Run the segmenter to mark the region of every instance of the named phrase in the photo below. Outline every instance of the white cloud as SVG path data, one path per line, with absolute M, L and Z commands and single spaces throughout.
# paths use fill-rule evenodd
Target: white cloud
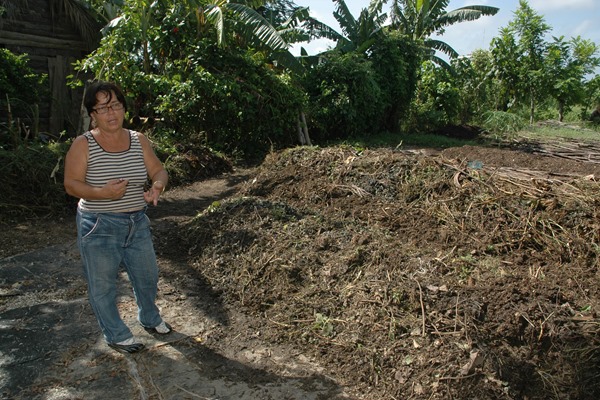
M 461 2 L 463 3 L 462 5 L 458 5 L 456 8 L 460 8 L 465 6 L 474 5 L 485 5 L 483 6 L 490 5 L 494 6 L 496 5 L 490 4 L 492 0 L 480 0 L 476 1 L 470 0 L 469 0 Z M 447 11 L 453 10 L 454 8 L 455 7 L 449 7 L 448 6 Z
M 577 9 L 594 9 L 595 7 L 594 0 L 571 0 L 567 1 L 563 0 L 530 0 L 530 6 L 534 9 L 540 11 L 554 11 L 562 9 L 574 10 Z

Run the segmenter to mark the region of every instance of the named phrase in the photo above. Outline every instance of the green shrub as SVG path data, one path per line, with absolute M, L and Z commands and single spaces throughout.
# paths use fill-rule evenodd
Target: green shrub
M 311 138 L 323 141 L 349 138 L 354 136 L 378 133 L 382 125 L 384 104 L 380 88 L 370 62 L 360 55 L 354 54 L 333 55 L 325 62 L 316 67 L 305 79 L 304 84 L 309 96 L 309 119 Z
M 205 145 L 203 139 L 197 135 L 182 135 L 170 129 L 165 129 L 160 126 L 148 135 L 154 146 L 155 152 L 163 164 L 169 175 L 169 186 L 176 186 L 187 184 L 233 170 L 233 165 L 228 159 Z
M 28 65 L 27 54 L 16 55 L 8 50 L 0 48 L 0 147 L 17 146 L 22 140 L 22 128 L 24 123 L 35 136 L 37 132 L 38 103 L 45 88 L 44 83 L 48 76 L 36 74 Z
M 171 74 L 170 89 L 158 98 L 157 110 L 163 118 L 165 123 L 181 135 L 192 137 L 201 137 L 204 144 L 228 154 L 240 154 L 246 158 L 262 157 L 273 147 L 283 147 L 296 142 L 296 121 L 304 100 L 302 92 L 291 83 L 287 75 L 278 75 L 264 67 L 263 62 L 232 50 L 218 50 L 209 45 L 198 47 L 196 53 L 190 55 L 190 63 L 195 67 L 190 71 L 183 71 L 179 74 Z
M 514 113 L 499 111 L 491 111 L 484 114 L 484 121 L 483 128 L 493 134 L 503 137 L 509 137 L 528 126 L 528 122 L 522 117 Z
M 0 199 L 0 215 L 59 214 L 74 208 L 74 200 L 68 198 L 63 188 L 63 162 L 69 143 L 55 143 L 49 144 L 31 143 L 17 146 L 10 150 L 0 148 L 0 173 L 3 178 L 3 187 Z
M 457 123 L 460 109 L 460 95 L 459 90 L 448 81 L 450 77 L 448 72 L 437 66 L 431 61 L 427 61 L 422 64 L 420 72 L 420 78 L 414 98 L 411 104 L 409 117 L 403 125 L 405 131 L 413 133 L 428 133 L 433 132 L 444 126 Z
M 371 49 L 369 57 L 381 92 L 384 118 L 381 130 L 391 132 L 399 132 L 401 121 L 405 120 L 417 85 L 417 76 L 420 63 L 419 58 L 419 48 L 412 40 L 396 31 L 392 31 L 376 42 Z

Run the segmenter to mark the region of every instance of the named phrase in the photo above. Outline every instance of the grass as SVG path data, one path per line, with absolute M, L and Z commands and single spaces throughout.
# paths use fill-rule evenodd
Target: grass
M 418 148 L 436 148 L 440 149 L 470 145 L 475 146 L 487 146 L 498 145 L 498 141 L 515 140 L 522 138 L 540 140 L 567 140 L 600 141 L 600 126 L 581 122 L 579 123 L 552 124 L 546 125 L 527 125 L 518 131 L 506 133 L 498 133 L 492 132 L 481 136 L 476 139 L 468 140 L 449 137 L 441 135 L 431 134 L 387 133 L 383 133 L 366 137 L 348 139 L 337 143 L 330 143 L 330 145 L 347 145 L 357 148 Z
M 574 124 L 573 125 L 559 126 L 535 126 L 529 127 L 525 130 L 519 132 L 519 136 L 526 137 L 532 139 L 573 139 L 587 141 L 596 141 L 600 140 L 600 126 L 595 126 L 588 124 L 582 126 Z
M 364 137 L 344 140 L 342 143 L 332 143 L 332 145 L 339 144 L 343 144 L 361 148 L 379 148 L 383 147 L 388 148 L 422 147 L 427 148 L 446 148 L 463 146 L 468 145 L 481 145 L 481 140 L 464 140 L 440 135 L 430 134 L 385 133 Z

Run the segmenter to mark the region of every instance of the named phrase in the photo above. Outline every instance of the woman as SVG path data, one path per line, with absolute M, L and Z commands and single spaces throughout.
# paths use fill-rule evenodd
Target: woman
M 158 270 L 150 229 L 150 223 L 145 211 L 149 203 L 156 205 L 168 182 L 168 175 L 154 152 L 148 139 L 140 133 L 124 129 L 123 124 L 126 108 L 125 98 L 121 90 L 115 84 L 104 82 L 95 82 L 85 92 L 84 104 L 90 117 L 93 129 L 76 138 L 66 156 L 64 184 L 67 193 L 79 199 L 76 219 L 78 244 L 88 285 L 89 300 L 104 336 L 109 346 L 123 353 L 134 353 L 143 349 L 144 345 L 136 340 L 121 318 L 117 306 L 117 277 L 120 266 L 124 267 L 132 284 L 138 308 L 138 321 L 150 332 L 164 334 L 170 333 L 173 328 L 162 320 L 155 302 L 157 292 Z M 144 191 L 148 176 L 152 182 L 150 188 Z

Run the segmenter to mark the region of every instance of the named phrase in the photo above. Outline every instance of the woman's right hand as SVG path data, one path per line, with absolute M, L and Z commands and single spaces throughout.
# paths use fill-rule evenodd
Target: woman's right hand
M 123 197 L 127 189 L 128 181 L 129 180 L 121 178 L 119 179 L 110 180 L 104 185 L 103 189 L 107 199 L 114 200 L 119 199 Z

